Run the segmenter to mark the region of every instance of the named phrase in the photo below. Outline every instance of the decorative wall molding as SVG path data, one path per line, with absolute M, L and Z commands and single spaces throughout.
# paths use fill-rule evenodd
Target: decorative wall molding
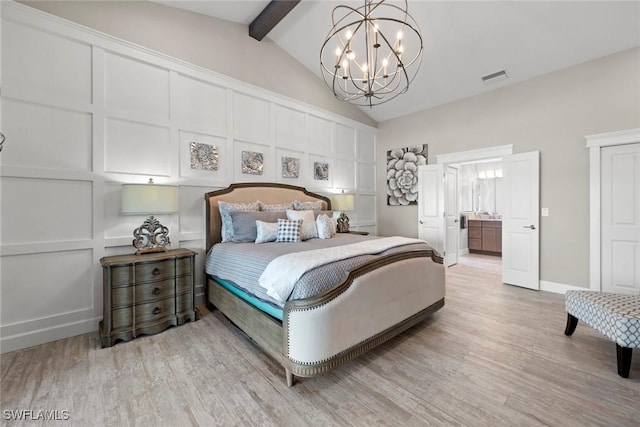
M 1 352 L 9 351 L 96 330 L 102 314 L 102 274 L 98 260 L 106 255 L 133 253 L 131 232 L 145 217 L 120 215 L 120 184 L 125 183 L 146 183 L 151 176 L 157 184 L 171 184 L 180 186 L 179 213 L 159 216 L 162 223 L 169 227 L 173 247 L 186 247 L 197 252 L 196 302 L 204 301 L 204 193 L 227 186 L 234 181 L 255 180 L 256 175 L 243 175 L 236 154 L 241 145 L 265 151 L 265 179 L 289 183 L 281 174 L 279 156 L 293 154 L 300 157 L 301 177 L 296 183 L 313 191 L 329 193 L 348 187 L 356 196 L 356 211 L 350 214 L 353 228 L 376 233 L 376 129 L 344 117 L 78 25 L 18 3 L 0 1 L 2 29 L 3 78 L 1 95 L 3 132 L 14 145 L 5 148 L 0 159 L 3 192 L 11 186 L 30 189 L 30 194 L 3 208 L 3 214 L 16 218 L 19 234 L 4 228 L 0 248 L 3 264 L 3 307 L 24 306 L 25 293 L 44 292 L 51 313 L 43 313 L 37 304 L 20 311 L 4 309 L 0 335 Z M 219 146 L 219 168 L 215 171 L 191 169 L 188 146 L 193 141 Z M 315 182 L 309 165 L 318 156 L 330 163 L 331 186 Z M 47 186 L 47 194 L 55 201 L 57 194 L 66 195 L 66 203 L 47 203 L 45 215 L 32 205 L 38 202 L 36 190 L 44 182 Z M 56 269 L 56 261 L 66 262 L 66 252 L 85 260 L 74 268 Z M 26 226 L 37 217 L 44 231 L 38 235 Z M 45 277 L 57 272 L 56 280 L 36 280 L 34 270 Z M 34 257 L 45 259 L 44 265 L 33 266 Z M 37 47 L 35 52 L 21 43 Z M 31 119 L 35 110 L 40 119 Z M 65 70 L 74 70 L 71 77 Z

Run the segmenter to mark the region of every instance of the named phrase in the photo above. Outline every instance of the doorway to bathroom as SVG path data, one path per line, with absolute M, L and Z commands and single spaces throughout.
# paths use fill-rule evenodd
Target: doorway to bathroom
M 461 250 L 459 255 L 473 254 L 476 262 L 482 261 L 480 255 L 491 256 L 492 265 L 502 255 L 501 263 L 503 283 L 534 289 L 540 289 L 539 276 L 539 152 L 513 154 L 513 144 L 435 156 L 438 166 L 454 167 L 458 172 L 461 167 L 463 172 L 457 176 L 457 200 L 460 229 L 459 241 Z M 447 183 L 447 174 L 442 174 L 443 179 L 445 188 Z M 445 210 L 440 216 L 444 218 L 451 214 Z M 450 206 L 444 199 L 443 207 Z

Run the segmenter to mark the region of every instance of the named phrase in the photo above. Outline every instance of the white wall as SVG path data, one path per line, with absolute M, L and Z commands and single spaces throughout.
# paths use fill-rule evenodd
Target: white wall
M 122 1 L 22 1 L 22 3 L 91 28 L 205 68 L 252 84 L 371 126 L 376 126 L 376 122 L 353 105 L 338 101 L 327 88 L 324 82 L 267 37 L 260 42 L 248 36 L 248 26 L 162 5 L 154 2 L 130 0 Z
M 640 127 L 640 48 L 635 48 L 499 89 L 379 124 L 378 157 L 384 159 L 387 149 L 429 143 L 429 162 L 433 163 L 436 155 L 513 143 L 515 153 L 539 150 L 541 154 L 541 207 L 549 208 L 549 216 L 540 218 L 541 280 L 580 287 L 589 287 L 589 198 L 588 151 L 585 147 L 585 135 Z M 386 206 L 385 163 L 378 164 L 378 225 L 381 236 L 394 234 L 417 236 L 417 208 Z
M 179 184 L 179 213 L 158 217 L 171 231 L 172 247 L 185 247 L 197 251 L 197 299 L 203 301 L 204 193 L 240 181 L 284 182 L 327 193 L 343 188 L 356 194 L 356 211 L 350 215 L 354 228 L 376 233 L 375 128 L 113 38 L 16 3 L 2 2 L 2 125 L 8 140 L 0 156 L 2 201 L 1 236 L 2 270 L 0 328 L 2 352 L 95 330 L 102 315 L 102 274 L 99 261 L 103 256 L 133 252 L 131 231 L 142 223 L 144 216 L 121 216 L 120 193 L 121 183 L 144 183 L 152 176 L 156 183 Z M 219 148 L 219 168 L 215 172 L 191 169 L 189 143 L 193 141 L 213 145 Z M 262 152 L 265 158 L 263 175 L 242 174 L 240 157 L 243 150 Z M 281 177 L 281 156 L 294 156 L 302 161 L 299 179 Z M 313 180 L 313 161 L 329 162 L 329 181 Z

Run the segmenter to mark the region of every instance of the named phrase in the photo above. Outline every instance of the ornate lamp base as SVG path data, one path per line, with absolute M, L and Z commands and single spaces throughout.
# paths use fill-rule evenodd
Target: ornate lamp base
M 339 233 L 348 233 L 349 231 L 349 219 L 343 211 L 338 218 L 336 222 L 337 222 L 337 230 L 335 230 Z
M 133 231 L 134 239 L 132 243 L 137 250 L 136 255 L 155 252 L 161 252 L 169 250 L 165 247 L 171 243 L 168 235 L 169 231 L 167 227 L 163 226 L 152 214 L 141 226 Z

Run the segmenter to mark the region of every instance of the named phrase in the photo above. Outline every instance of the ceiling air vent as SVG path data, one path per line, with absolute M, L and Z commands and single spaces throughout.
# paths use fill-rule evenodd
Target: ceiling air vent
M 483 76 L 482 79 L 483 83 L 488 84 L 486 83 L 491 83 L 507 79 L 508 77 L 506 70 L 502 70 Z

